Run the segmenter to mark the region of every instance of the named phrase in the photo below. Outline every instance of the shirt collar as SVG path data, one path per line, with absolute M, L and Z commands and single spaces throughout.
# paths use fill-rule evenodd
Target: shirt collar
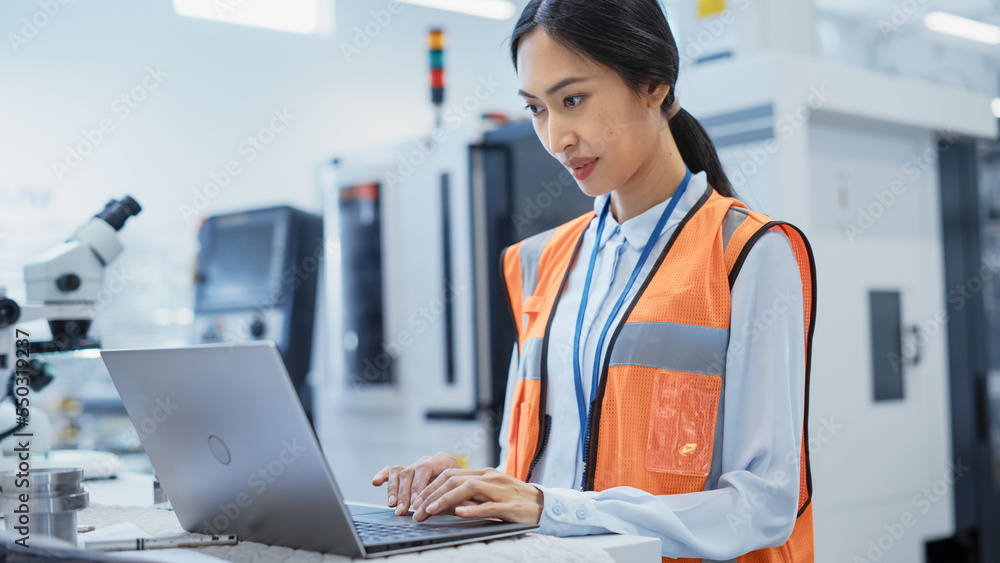
M 605 228 L 600 245 L 601 247 L 620 227 L 625 238 L 632 247 L 638 250 L 642 250 L 652 234 L 660 217 L 672 198 L 669 198 L 619 225 L 610 212 L 607 215 Z M 692 174 L 689 183 L 659 236 L 669 231 L 683 219 L 705 192 L 707 185 L 707 174 L 704 171 Z M 599 218 L 609 194 L 604 194 L 594 198 L 594 210 Z

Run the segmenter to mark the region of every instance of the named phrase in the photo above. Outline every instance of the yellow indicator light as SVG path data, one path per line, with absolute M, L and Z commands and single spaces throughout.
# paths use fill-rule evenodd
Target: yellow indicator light
M 429 48 L 432 49 L 440 50 L 444 48 L 444 33 L 440 30 L 432 30 L 429 35 Z
M 707 18 L 723 12 L 726 8 L 726 4 L 725 0 L 698 0 L 698 14 L 700 18 Z

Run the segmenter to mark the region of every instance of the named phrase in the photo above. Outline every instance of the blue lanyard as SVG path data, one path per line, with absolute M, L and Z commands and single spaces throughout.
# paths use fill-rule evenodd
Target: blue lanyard
M 617 315 L 625 299 L 653 248 L 668 219 L 672 213 L 684 192 L 692 175 L 685 165 L 686 174 L 661 215 L 634 268 L 623 291 L 614 306 L 599 337 L 597 344 L 593 368 L 590 404 L 592 408 L 596 398 L 603 345 L 606 335 Z M 580 422 L 580 438 L 581 456 L 583 455 L 589 412 L 585 402 L 580 361 L 580 339 L 597 255 L 611 200 L 610 194 L 602 210 L 598 223 L 592 253 L 590 259 L 574 334 L 573 360 L 574 376 Z

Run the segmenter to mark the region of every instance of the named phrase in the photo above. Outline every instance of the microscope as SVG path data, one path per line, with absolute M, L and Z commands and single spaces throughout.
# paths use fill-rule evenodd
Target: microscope
M 119 200 L 110 200 L 101 211 L 71 234 L 65 241 L 44 252 L 34 261 L 24 266 L 26 301 L 20 304 L 7 296 L 5 287 L 0 287 L 0 382 L 6 385 L 0 389 L 0 407 L 6 407 L 7 398 L 15 399 L 15 381 L 37 393 L 53 379 L 45 363 L 35 358 L 36 354 L 73 351 L 100 348 L 100 343 L 88 336 L 88 331 L 97 311 L 98 300 L 103 287 L 104 270 L 123 250 L 117 234 L 128 218 L 139 213 L 142 209 L 132 197 L 126 196 Z M 7 407 L 0 418 L 0 441 L 36 422 L 37 416 L 41 426 L 49 426 L 43 411 L 29 408 L 29 416 L 25 422 Z M 47 320 L 51 335 L 51 341 L 37 341 L 19 327 L 24 323 L 37 320 Z M 43 442 L 44 438 L 36 435 L 36 441 Z

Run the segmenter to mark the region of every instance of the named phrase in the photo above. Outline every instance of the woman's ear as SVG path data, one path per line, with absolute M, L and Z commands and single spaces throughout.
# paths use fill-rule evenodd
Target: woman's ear
M 651 83 L 646 87 L 646 92 L 650 107 L 655 108 L 661 107 L 671 89 L 670 85 L 663 83 Z

